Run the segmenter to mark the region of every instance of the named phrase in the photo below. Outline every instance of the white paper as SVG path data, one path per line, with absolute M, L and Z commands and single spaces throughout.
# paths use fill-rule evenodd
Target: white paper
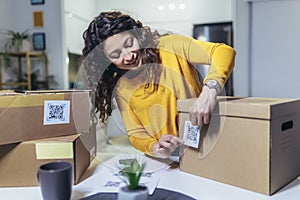
M 143 154 L 137 154 L 131 153 L 133 154 L 120 154 L 102 163 L 101 165 L 103 165 L 113 170 L 118 171 L 122 165 L 119 164 L 119 160 L 124 159 L 137 159 L 140 163 L 144 163 L 145 162 L 146 164 L 143 172 L 145 173 L 152 172 L 150 173 L 155 172 L 165 168 L 169 166 L 164 163 L 157 161 L 148 157 Z M 95 173 L 97 173 L 97 169 L 96 168 Z
M 95 170 L 93 175 L 76 186 L 75 190 L 85 193 L 91 194 L 95 194 L 101 192 L 110 192 L 117 193 L 119 190 L 119 188 L 126 185 L 122 179 L 119 173 L 121 169 L 118 168 L 120 159 L 136 158 L 138 161 L 142 161 L 146 162 L 145 169 L 140 179 L 139 185 L 143 185 L 148 187 L 149 195 L 152 195 L 155 189 L 159 182 L 159 178 L 161 173 L 169 167 L 167 164 L 159 162 L 145 156 L 135 155 L 124 155 L 122 154 L 115 157 L 100 164 Z

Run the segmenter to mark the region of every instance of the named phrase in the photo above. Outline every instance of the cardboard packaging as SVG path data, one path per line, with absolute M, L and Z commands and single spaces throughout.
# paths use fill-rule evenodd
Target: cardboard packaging
M 96 153 L 96 138 L 95 127 L 91 126 L 91 133 L 68 135 L 70 136 L 64 136 L 24 142 L 13 144 L 0 145 L 0 187 L 7 187 L 32 186 L 38 186 L 37 173 L 39 166 L 46 163 L 58 160 L 69 161 L 73 166 L 73 184 L 77 184 L 81 181 L 81 177 L 90 164 Z
M 90 114 L 89 91 L 64 90 L 60 91 L 51 90 L 43 91 L 29 91 L 22 93 L 16 92 L 9 90 L 0 91 L 0 145 L 52 137 L 76 134 L 77 133 L 86 133 L 89 131 L 90 119 Z
M 260 193 L 270 195 L 277 191 L 299 176 L 300 170 L 300 100 L 292 99 L 287 99 L 243 97 L 219 97 L 215 109 L 211 116 L 211 123 L 200 128 L 200 142 L 198 147 L 185 147 L 181 149 L 180 168 L 183 171 L 228 184 Z M 194 101 L 194 99 L 188 99 L 186 100 L 178 100 L 177 104 L 179 115 L 179 122 L 180 126 L 179 133 L 181 138 L 190 131 L 192 130 L 188 125 L 189 118 L 188 109 Z M 196 139 L 191 133 L 189 139 Z

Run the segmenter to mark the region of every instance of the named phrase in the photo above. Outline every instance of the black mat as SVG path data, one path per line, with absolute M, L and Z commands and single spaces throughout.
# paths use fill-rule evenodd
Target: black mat
M 148 200 L 196 200 L 193 198 L 188 196 L 181 193 L 164 189 L 157 188 L 151 196 L 150 194 Z M 117 200 L 117 193 L 98 193 L 82 199 L 80 200 Z

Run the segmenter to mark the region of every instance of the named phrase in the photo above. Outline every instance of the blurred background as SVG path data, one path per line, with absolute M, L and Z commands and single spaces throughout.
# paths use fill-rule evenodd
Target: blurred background
M 50 89 L 61 89 L 72 88 L 79 68 L 78 62 L 83 46 L 82 34 L 91 20 L 102 11 L 109 10 L 120 10 L 130 14 L 141 21 L 144 25 L 148 25 L 154 29 L 172 32 L 193 37 L 197 39 L 227 43 L 235 48 L 237 52 L 236 66 L 227 86 L 227 95 L 246 96 L 273 97 L 295 98 L 300 96 L 300 82 L 298 76 L 300 69 L 297 59 L 300 52 L 298 48 L 300 41 L 300 27 L 299 20 L 300 14 L 297 9 L 300 5 L 300 0 L 162 0 L 154 0 L 150 1 L 142 0 L 90 0 L 86 1 L 76 0 L 43 0 L 41 4 L 31 4 L 37 0 L 0 0 L 0 51 L 5 53 L 5 43 L 7 39 L 6 30 L 23 31 L 27 29 L 30 34 L 37 33 L 45 33 L 45 46 L 43 51 L 48 54 L 49 74 L 53 80 L 50 84 Z M 6 72 L 2 70 L 2 78 L 5 82 L 8 78 Z

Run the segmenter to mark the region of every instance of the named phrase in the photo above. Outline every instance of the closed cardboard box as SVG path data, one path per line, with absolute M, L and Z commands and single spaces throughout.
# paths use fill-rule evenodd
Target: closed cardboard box
M 59 136 L 70 135 L 78 133 L 87 133 L 89 130 L 90 120 L 89 105 L 90 107 L 89 98 L 89 91 L 78 91 L 74 90 L 68 91 L 54 91 L 50 90 L 44 91 L 29 91 L 24 93 L 20 93 L 8 90 L 0 91 L 0 145 L 19 142 L 39 139 Z
M 178 100 L 177 104 L 179 115 L 179 121 L 180 127 L 179 131 L 180 137 L 189 142 L 192 147 L 185 146 L 181 149 L 180 168 L 183 171 L 246 189 L 265 194 L 270 195 L 286 185 L 300 175 L 300 100 L 291 99 L 287 99 L 243 97 L 219 97 L 216 106 L 212 114 L 210 124 L 201 127 L 200 132 L 199 143 L 197 146 L 190 141 L 197 141 L 197 127 L 193 127 L 189 123 L 188 109 L 196 99 Z
M 69 135 L 70 136 L 64 136 L 24 142 L 13 144 L 0 145 L 0 187 L 7 187 L 32 186 L 38 186 L 39 184 L 37 180 L 37 172 L 40 165 L 50 162 L 60 160 L 67 161 L 73 164 L 73 183 L 76 184 L 81 181 L 81 177 L 90 164 L 91 160 L 95 157 L 96 151 L 96 136 L 94 127 L 90 127 L 92 128 L 90 133 Z

